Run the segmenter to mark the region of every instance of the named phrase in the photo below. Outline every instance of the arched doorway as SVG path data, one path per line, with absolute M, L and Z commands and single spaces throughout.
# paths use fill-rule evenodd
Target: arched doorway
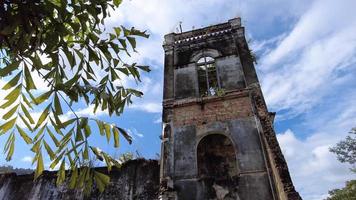
M 238 190 L 238 170 L 236 157 L 235 150 L 234 146 L 232 142 L 227 136 L 220 134 L 211 134 L 204 137 L 199 143 L 197 149 L 198 175 L 201 185 L 203 193 L 201 195 L 203 198 L 200 199 L 239 199 Z
M 198 176 L 201 178 L 208 177 L 206 178 L 211 178 L 215 180 L 225 180 L 230 179 L 238 175 L 238 171 L 236 158 L 234 146 L 232 142 L 229 138 L 224 135 L 220 134 L 211 134 L 204 137 L 199 143 L 197 149 Z

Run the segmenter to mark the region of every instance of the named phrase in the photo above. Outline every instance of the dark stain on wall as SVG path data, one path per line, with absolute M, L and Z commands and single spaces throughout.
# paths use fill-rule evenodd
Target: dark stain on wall
M 159 168 L 158 161 L 152 160 L 139 159 L 129 161 L 126 163 L 119 169 L 114 168 L 110 173 L 111 182 L 102 194 L 94 187 L 91 194 L 89 197 L 84 197 L 82 191 L 69 189 L 66 184 L 56 187 L 56 172 L 45 171 L 38 180 L 34 181 L 33 178 L 33 174 L 24 175 L 8 174 L 4 174 L 0 175 L 0 200 L 63 200 L 86 199 L 94 200 L 98 199 L 102 200 L 106 199 L 111 200 L 149 200 L 158 199 L 159 183 Z M 95 169 L 103 173 L 107 173 L 106 168 L 97 168 Z

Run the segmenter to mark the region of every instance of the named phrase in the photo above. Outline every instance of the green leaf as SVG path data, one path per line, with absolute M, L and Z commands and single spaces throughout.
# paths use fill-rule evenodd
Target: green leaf
M 35 172 L 34 179 L 37 179 L 42 173 L 44 169 L 44 166 L 42 154 L 39 150 L 37 161 L 37 166 Z
M 11 109 L 5 114 L 4 114 L 2 118 L 5 120 L 7 120 L 12 117 L 15 112 L 16 112 L 19 105 L 14 106 L 12 109 Z
M 57 157 L 56 157 L 54 161 L 53 160 L 50 166 L 51 169 L 54 169 L 62 158 L 65 152 L 63 152 Z
M 14 118 L 10 120 L 9 120 L 0 126 L 0 131 L 4 133 L 5 133 L 14 126 L 14 125 L 16 121 L 17 117 Z
M 69 125 L 76 121 L 78 119 L 74 118 L 72 119 L 70 119 L 62 123 L 63 128 L 65 128 Z
M 75 139 L 75 142 L 83 141 L 84 139 L 80 128 L 77 128 Z
M 21 119 L 29 130 L 32 132 L 33 130 L 31 126 L 24 117 L 20 114 L 21 115 L 19 115 Z
M 33 80 L 31 74 L 26 65 L 25 64 L 24 71 L 26 73 L 24 73 L 26 84 L 26 89 L 29 90 L 33 89 L 37 89 Z
M 137 67 L 146 72 L 150 72 L 151 70 L 149 66 L 142 66 L 138 65 L 135 67 Z
M 17 75 L 13 77 L 10 81 L 5 84 L 2 89 L 5 90 L 7 90 L 15 86 L 16 85 L 17 85 L 22 73 L 22 71 L 20 71 Z
M 46 130 L 47 132 L 50 136 L 53 142 L 56 146 L 57 147 L 59 147 L 60 144 L 58 140 L 54 135 L 51 130 L 47 127 L 46 126 Z
M 89 156 L 88 145 L 85 145 L 83 153 L 83 159 L 85 160 L 89 160 Z
M 104 136 L 105 135 L 105 131 L 103 122 L 99 120 L 95 120 L 99 129 L 100 135 Z
M 35 56 L 30 58 L 33 64 L 33 68 L 34 67 L 38 69 L 42 68 L 43 66 L 43 65 L 38 55 L 36 53 Z
M 71 177 L 69 183 L 69 187 L 70 189 L 74 189 L 76 185 L 78 177 L 78 169 L 76 168 L 75 167 L 73 171 L 72 169 Z
M 132 37 L 127 37 L 127 39 L 129 42 L 133 50 L 137 49 L 136 48 L 136 39 Z
M 46 124 L 45 125 L 41 127 L 41 128 L 37 133 L 33 140 L 33 141 L 37 141 L 37 139 L 41 137 L 46 127 L 47 127 Z
M 31 144 L 33 143 L 32 139 L 28 136 L 22 128 L 17 125 L 16 126 L 16 127 L 20 135 L 27 144 Z
M 122 2 L 122 0 L 113 0 L 113 2 L 116 7 L 120 5 Z
M 104 124 L 105 133 L 106 133 L 107 142 L 109 143 L 111 135 L 111 131 L 110 128 L 111 130 L 111 125 L 107 124 Z
M 49 110 L 51 105 L 50 103 L 44 110 L 40 116 L 34 129 L 35 130 L 40 127 L 45 120 L 49 114 Z
M 50 160 L 54 160 L 55 159 L 55 155 L 51 148 L 45 140 L 43 140 L 43 143 L 45 148 L 47 152 L 50 157 Z
M 119 127 L 116 128 L 120 131 L 120 132 L 125 138 L 129 143 L 130 145 L 132 142 L 132 137 L 123 129 Z
M 121 28 L 117 27 L 114 27 L 114 31 L 115 31 L 117 37 L 119 37 L 121 33 Z
M 22 98 L 26 105 L 31 109 L 33 109 L 31 104 L 28 100 L 24 94 L 22 94 Z
M 8 75 L 15 70 L 18 69 L 20 62 L 21 61 L 14 61 L 16 62 L 11 62 L 13 63 L 9 64 L 3 68 L 0 68 L 0 77 L 4 77 Z
M 53 91 L 50 91 L 46 92 L 36 98 L 35 98 L 34 102 L 37 106 L 38 105 L 42 103 L 49 98 Z
M 21 109 L 22 107 L 23 112 L 31 124 L 34 124 L 35 123 L 32 117 L 26 108 L 22 103 L 21 105 Z
M 31 151 L 35 152 L 33 153 L 38 153 L 40 150 L 41 144 L 43 137 L 42 135 L 42 138 L 35 142 L 35 143 L 31 149 Z
M 99 58 L 96 51 L 95 52 L 92 48 L 88 47 L 89 55 L 89 61 L 93 61 L 97 62 L 98 61 L 102 59 L 99 59 Z
M 95 171 L 94 172 L 94 177 L 98 188 L 100 192 L 103 192 L 104 191 L 106 186 L 110 183 L 110 177 L 102 173 Z
M 74 56 L 72 52 L 68 51 L 68 49 L 63 49 L 63 53 L 64 52 L 71 67 L 72 68 L 74 67 L 76 63 L 75 61 L 76 61 Z
M 63 158 L 62 162 L 59 169 L 57 173 L 57 180 L 56 182 L 57 186 L 58 186 L 64 182 L 65 180 L 65 158 Z
M 99 148 L 90 146 L 90 148 L 92 151 L 92 152 L 97 156 L 95 157 L 101 161 L 103 161 L 103 157 L 102 152 Z
M 7 152 L 6 161 L 10 161 L 13 155 L 15 146 L 15 136 L 13 132 L 11 132 L 13 133 L 9 136 L 5 146 L 5 151 Z
M 114 147 L 118 148 L 119 146 L 119 130 L 115 127 L 112 128 L 114 139 Z
M 21 90 L 21 84 L 20 84 L 10 92 L 4 99 L 8 100 L 12 100 L 14 101 L 19 97 Z
M 57 93 L 55 93 L 54 99 L 54 103 L 55 111 L 56 111 L 55 115 L 62 115 L 63 113 L 59 98 L 58 97 Z
M 91 130 L 89 125 L 88 124 L 84 126 L 84 132 L 87 139 L 91 134 Z

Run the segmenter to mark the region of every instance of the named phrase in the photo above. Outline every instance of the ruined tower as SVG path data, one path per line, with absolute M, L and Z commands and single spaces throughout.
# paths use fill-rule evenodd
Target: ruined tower
M 160 173 L 161 199 L 196 200 L 221 199 L 267 200 L 302 199 L 295 190 L 289 174 L 287 165 L 279 146 L 273 127 L 274 113 L 268 112 L 254 67 L 254 59 L 246 41 L 240 18 L 234 18 L 225 23 L 187 32 L 177 34 L 173 33 L 166 35 L 163 47 L 165 52 L 164 75 L 163 121 L 161 165 Z

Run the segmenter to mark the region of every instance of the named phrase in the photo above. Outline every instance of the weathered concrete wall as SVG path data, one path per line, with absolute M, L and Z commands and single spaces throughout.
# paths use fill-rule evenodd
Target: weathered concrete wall
M 66 184 L 58 187 L 55 186 L 56 178 L 56 172 L 50 172 L 46 171 L 38 180 L 33 181 L 33 174 L 27 175 L 6 174 L 0 175 L 0 199 L 3 200 L 60 200 L 87 199 L 103 199 L 132 200 L 149 200 L 158 199 L 159 183 L 159 168 L 158 161 L 154 160 L 148 160 L 140 159 L 126 162 L 121 169 L 113 169 L 110 174 L 111 180 L 110 184 L 103 193 L 99 193 L 97 189 L 94 188 L 90 196 L 85 198 L 81 191 L 67 189 Z M 99 171 L 106 172 L 106 168 L 98 168 Z
M 174 78 L 175 82 L 175 98 L 177 99 L 181 99 L 194 96 L 198 96 L 199 92 L 198 91 L 198 84 L 197 75 L 198 77 L 194 64 L 191 64 L 183 68 L 176 69 Z
M 245 82 L 244 78 L 241 64 L 240 59 L 236 55 L 232 55 L 232 56 L 221 57 L 221 58 L 216 59 L 216 65 L 221 87 L 227 90 L 241 89 L 245 87 Z
M 224 95 L 220 97 L 191 98 L 174 101 L 170 122 L 165 129 L 165 146 L 171 149 L 167 152 L 162 153 L 166 156 L 164 171 L 166 175 L 171 175 L 170 177 L 174 182 L 174 189 L 177 194 L 179 200 L 206 199 L 210 199 L 214 198 L 221 199 L 238 198 L 246 200 L 262 200 L 273 199 L 271 185 L 268 178 L 267 168 L 265 163 L 257 126 L 253 112 L 253 107 L 248 91 L 243 91 Z M 199 168 L 203 163 L 198 163 L 198 147 L 203 139 L 214 134 L 220 134 L 225 136 L 231 141 L 233 145 L 236 167 L 233 172 L 229 173 L 231 177 L 227 178 L 204 176 L 199 175 Z M 229 153 L 220 148 L 215 151 L 213 156 L 225 156 Z M 222 168 L 230 166 L 216 166 Z M 220 193 L 221 198 L 217 197 Z

